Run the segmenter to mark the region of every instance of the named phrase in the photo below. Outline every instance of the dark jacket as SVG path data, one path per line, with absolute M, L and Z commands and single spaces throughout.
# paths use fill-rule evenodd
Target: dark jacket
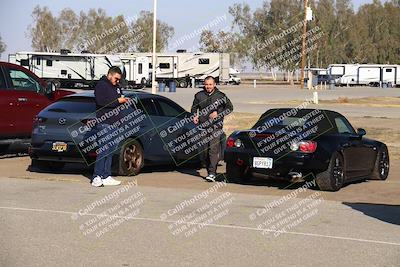
M 121 97 L 120 89 L 116 86 L 113 86 L 106 76 L 103 76 L 96 85 L 94 90 L 96 106 L 96 115 L 98 119 L 106 113 L 111 111 L 120 105 L 117 98 Z M 102 123 L 112 124 L 120 118 L 120 115 L 114 115 Z
M 215 88 L 214 92 L 209 95 L 205 89 L 195 94 L 194 100 L 191 109 L 191 113 L 195 115 L 199 114 L 199 124 L 204 126 L 205 129 L 210 124 L 206 122 L 208 121 L 213 125 L 217 125 L 218 128 L 222 128 L 223 122 L 224 117 L 233 111 L 233 106 L 231 102 L 227 96 L 222 92 Z M 216 110 L 219 117 L 215 120 L 209 121 L 209 115 Z

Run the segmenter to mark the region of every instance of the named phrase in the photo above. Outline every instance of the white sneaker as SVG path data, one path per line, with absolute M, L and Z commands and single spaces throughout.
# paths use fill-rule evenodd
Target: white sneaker
M 120 185 L 121 183 L 121 181 L 115 180 L 113 177 L 109 176 L 108 177 L 102 180 L 103 184 L 103 185 L 108 186 Z
M 209 182 L 215 182 L 216 176 L 214 174 L 210 174 L 206 177 L 204 178 Z
M 95 176 L 97 177 L 94 177 L 91 183 L 91 185 L 95 187 L 99 187 L 103 186 L 103 181 L 100 176 Z

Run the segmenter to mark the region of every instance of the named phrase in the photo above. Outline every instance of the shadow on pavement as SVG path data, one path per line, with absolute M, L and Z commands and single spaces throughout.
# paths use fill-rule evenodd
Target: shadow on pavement
M 343 204 L 361 212 L 368 216 L 372 217 L 385 222 L 397 225 L 400 225 L 400 205 L 375 204 L 367 203 L 355 203 L 343 202 Z

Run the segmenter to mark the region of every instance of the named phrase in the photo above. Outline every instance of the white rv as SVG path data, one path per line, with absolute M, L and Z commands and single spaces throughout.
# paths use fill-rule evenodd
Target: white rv
M 124 66 L 119 57 L 110 55 L 82 53 L 83 54 L 70 53 L 67 51 L 63 50 L 59 53 L 51 52 L 19 52 L 15 54 L 9 55 L 9 62 L 20 65 L 30 70 L 43 79 L 53 80 L 61 86 L 64 87 L 91 86 L 103 76 L 107 74 L 108 69 L 112 66 L 119 66 L 124 74 L 125 72 Z
M 328 74 L 334 79 L 337 85 L 380 85 L 385 84 L 400 85 L 400 65 L 371 64 L 333 64 L 328 66 Z
M 198 82 L 204 80 L 204 78 L 210 75 L 216 78 L 218 82 L 225 83 L 229 83 L 229 75 L 230 63 L 229 54 L 225 53 L 204 53 L 200 52 L 196 53 L 185 53 L 187 52 L 180 53 L 157 53 L 156 63 L 156 80 L 168 82 L 173 81 L 177 82 L 178 87 L 187 87 L 193 78 Z M 152 53 L 134 53 L 130 55 L 145 57 L 148 57 L 149 61 L 149 71 L 153 71 L 152 64 Z M 125 54 L 118 54 L 123 58 Z
M 124 66 L 126 73 L 126 79 L 129 87 L 136 87 L 143 88 L 149 81 L 149 58 L 146 56 L 136 56 L 135 54 L 127 53 L 120 53 L 118 56 L 121 60 Z

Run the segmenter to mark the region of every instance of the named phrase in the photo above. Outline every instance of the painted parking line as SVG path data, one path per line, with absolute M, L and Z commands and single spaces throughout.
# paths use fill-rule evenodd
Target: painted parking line
M 253 227 L 234 225 L 212 224 L 195 223 L 186 222 L 186 224 L 193 225 L 199 225 L 209 227 L 230 229 L 245 230 L 260 232 L 265 231 L 276 233 L 292 235 L 296 235 L 321 238 L 341 240 L 348 241 L 352 241 L 366 243 L 379 244 L 386 245 L 399 246 L 400 248 L 400 243 L 391 242 L 376 240 L 357 238 L 345 237 L 341 236 L 325 235 L 312 233 L 298 232 L 291 232 L 287 231 L 285 232 L 269 229 L 260 229 Z M 14 207 L 6 207 L 0 206 L 0 209 L 7 210 L 34 212 L 50 213 L 70 215 L 72 217 L 77 216 L 77 212 L 55 210 L 39 209 L 26 208 Z M 163 220 L 155 218 L 137 217 L 133 217 L 119 216 L 111 215 L 114 217 L 119 218 L 123 218 L 127 220 L 132 220 L 153 222 L 168 223 L 179 223 L 178 221 L 170 220 Z M 109 215 L 86 213 L 78 216 L 97 216 L 112 217 Z

